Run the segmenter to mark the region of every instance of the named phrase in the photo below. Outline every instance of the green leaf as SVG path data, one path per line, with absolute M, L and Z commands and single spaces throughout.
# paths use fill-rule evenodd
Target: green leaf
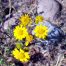
M 16 43 L 16 48 L 20 49 L 21 47 L 22 49 L 23 44 L 21 43 Z
M 3 59 L 0 59 L 0 65 L 3 64 Z

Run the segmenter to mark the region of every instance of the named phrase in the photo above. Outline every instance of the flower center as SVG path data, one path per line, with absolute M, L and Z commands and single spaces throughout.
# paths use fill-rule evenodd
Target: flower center
M 23 35 L 23 30 L 19 30 L 19 34 L 18 32 L 19 35 Z
M 39 29 L 38 32 L 39 34 L 43 34 L 45 30 L 41 29 Z

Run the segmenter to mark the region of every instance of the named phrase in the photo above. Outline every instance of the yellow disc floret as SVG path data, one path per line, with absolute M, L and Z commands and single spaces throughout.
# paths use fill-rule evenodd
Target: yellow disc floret
M 12 52 L 12 54 L 14 57 L 15 58 L 20 61 L 23 62 L 28 62 L 30 58 L 30 57 L 29 53 L 24 51 L 25 50 L 19 49 L 19 51 L 16 47 Z
M 26 15 L 22 15 L 19 19 L 22 25 L 25 26 L 26 26 L 32 23 L 32 21 L 28 14 L 24 14 Z
M 45 19 L 43 17 L 39 15 L 40 16 L 36 16 L 35 20 L 36 24 L 43 21 Z
M 44 39 L 47 37 L 48 33 L 48 27 L 47 26 L 39 25 L 35 27 L 34 32 L 36 37 Z
M 13 32 L 14 33 L 14 37 L 19 40 L 21 40 L 27 36 L 28 34 L 27 29 L 24 27 L 20 26 L 16 26 Z

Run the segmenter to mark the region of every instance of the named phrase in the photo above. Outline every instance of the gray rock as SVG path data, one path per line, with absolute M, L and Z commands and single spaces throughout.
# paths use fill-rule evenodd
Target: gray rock
M 64 39 L 64 32 L 61 30 L 62 29 L 53 24 L 49 22 L 45 22 L 43 25 L 47 26 L 49 28 L 48 39 L 49 40 L 55 43 L 55 42 L 59 42 L 63 40 L 61 39 Z
M 15 19 L 14 18 L 10 18 L 10 19 L 4 22 L 4 29 L 6 30 L 10 27 L 12 27 L 10 26 L 15 24 Z
M 59 11 L 63 8 L 61 8 L 61 4 L 58 2 L 54 0 L 38 0 L 38 6 L 37 10 L 38 14 L 42 15 L 46 20 L 48 20 L 52 21 L 58 17 L 58 15 Z M 44 12 L 41 14 L 39 13 Z

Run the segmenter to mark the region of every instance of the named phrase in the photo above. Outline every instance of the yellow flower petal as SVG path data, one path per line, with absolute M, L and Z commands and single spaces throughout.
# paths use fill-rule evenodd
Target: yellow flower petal
M 29 44 L 29 42 L 27 40 L 25 43 L 25 46 L 28 46 Z
M 32 42 L 33 38 L 33 36 L 31 35 L 27 35 L 26 37 L 26 41 L 31 42 Z

